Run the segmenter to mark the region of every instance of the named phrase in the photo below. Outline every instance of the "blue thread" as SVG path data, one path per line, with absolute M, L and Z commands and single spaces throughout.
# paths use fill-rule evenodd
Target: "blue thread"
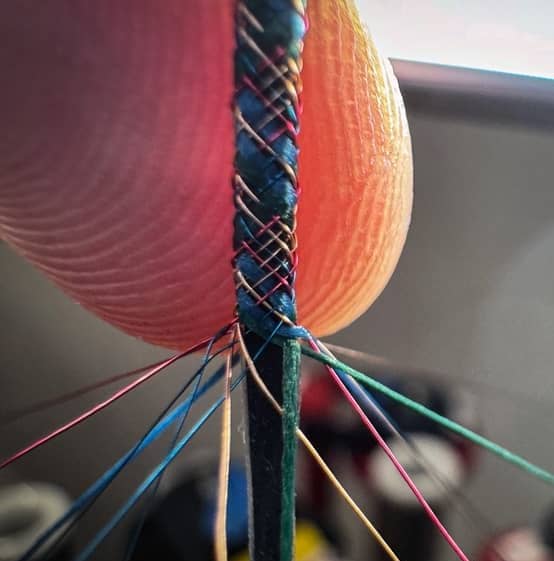
M 235 184 L 236 200 L 240 199 L 250 212 L 245 212 L 241 204 L 237 204 L 234 222 L 234 247 L 239 251 L 233 265 L 261 297 L 271 293 L 266 301 L 277 313 L 269 317 L 259 310 L 259 299 L 245 286 L 237 283 L 237 310 L 240 321 L 258 334 L 264 336 L 271 332 L 279 322 L 279 316 L 285 316 L 292 324 L 296 324 L 296 303 L 292 290 L 294 275 L 288 252 L 284 251 L 274 257 L 276 246 L 273 236 L 281 234 L 286 228 L 293 230 L 297 202 L 296 179 L 288 173 L 296 174 L 299 149 L 296 145 L 296 135 L 299 130 L 299 118 L 293 95 L 282 85 L 286 79 L 292 85 L 297 77 L 292 69 L 286 78 L 275 75 L 275 68 L 280 64 L 299 57 L 306 25 L 303 15 L 286 0 L 265 1 L 262 7 L 259 2 L 246 0 L 243 5 L 259 20 L 260 28 L 242 21 L 252 42 L 258 46 L 260 51 L 253 49 L 240 33 L 236 34 L 237 46 L 235 53 L 235 104 L 241 116 L 236 122 L 234 169 L 255 196 L 243 195 L 241 182 Z M 284 322 L 276 335 L 281 338 L 307 337 L 304 329 Z M 270 262 L 264 267 L 243 249 L 243 243 L 247 243 L 263 260 L 266 254 Z M 270 224 L 276 216 L 285 227 L 273 226 L 274 232 L 261 232 L 260 224 Z M 287 279 L 289 287 L 280 285 L 278 277 L 271 275 L 265 279 L 271 269 L 276 269 L 277 274 Z M 288 232 L 280 241 L 293 247 L 293 239 Z M 241 119 L 248 124 L 249 129 L 242 126 Z M 268 59 L 276 65 L 268 64 Z
M 222 397 L 217 400 L 194 426 L 189 432 L 172 450 L 150 475 L 139 487 L 131 497 L 117 512 L 112 518 L 97 534 L 74 561 L 86 561 L 98 546 L 120 522 L 132 507 L 160 475 L 162 475 L 167 467 L 208 419 L 223 402 L 225 398 Z M 276 327 L 274 332 L 265 340 L 252 359 L 254 361 L 261 355 L 280 327 L 280 323 Z M 246 370 L 243 370 L 238 378 L 231 386 L 231 391 L 233 391 L 246 375 Z M 224 368 L 221 368 L 220 378 L 223 374 Z M 205 385 L 209 383 L 210 379 Z
M 148 513 L 157 493 L 160 484 L 163 478 L 163 474 L 156 482 L 154 487 L 151 492 L 143 509 L 138 522 L 129 541 L 124 559 L 124 561 L 129 561 L 134 551 L 143 528 Z M 210 355 L 219 333 L 210 342 L 205 352 L 202 366 L 196 379 L 192 394 L 190 407 L 184 413 L 179 423 L 179 425 L 172 439 L 169 450 L 175 447 L 188 417 L 192 404 L 196 398 L 197 394 L 203 375 L 205 368 L 209 362 Z
M 377 422 L 381 429 L 386 429 L 390 434 L 391 428 L 400 434 L 400 429 L 393 420 L 370 392 L 366 390 L 350 377 L 343 371 L 339 369 L 334 369 L 340 379 L 348 390 L 362 407 L 365 413 L 370 417 L 373 422 Z M 390 427 L 385 425 L 390 423 Z
M 214 384 L 222 378 L 225 367 L 221 367 L 203 384 L 194 400 L 190 397 L 180 405 L 161 419 L 143 438 L 138 445 L 134 446 L 76 499 L 66 513 L 38 538 L 28 550 L 17 561 L 30 561 L 32 557 L 55 533 L 66 525 L 74 515 L 84 508 L 99 494 L 103 492 L 123 468 L 162 434 L 170 426 L 198 399 L 214 386 Z M 200 369 L 195 375 L 199 375 Z
M 227 538 L 230 548 L 236 547 L 242 544 L 248 533 L 248 495 L 247 491 L 248 485 L 245 469 L 242 465 L 235 464 L 231 464 L 229 473 L 228 492 L 227 519 Z M 214 496 L 207 502 L 201 515 L 201 530 L 205 537 L 211 538 L 215 529 L 216 511 L 216 497 Z
M 223 402 L 225 398 L 221 396 L 209 409 L 189 432 L 166 457 L 164 460 L 139 487 L 126 503 L 122 506 L 112 518 L 100 531 L 75 560 L 76 561 L 86 561 L 98 546 L 106 537 L 121 521 L 133 506 L 159 476 L 162 475 L 167 467 L 208 419 Z M 261 355 L 276 333 L 279 329 L 280 323 L 274 331 L 264 342 L 255 355 L 252 360 L 256 360 Z M 231 386 L 231 392 L 240 384 L 246 375 L 246 370 L 243 370 L 238 378 Z M 224 369 L 220 369 L 222 374 Z
M 188 407 L 202 396 L 216 384 L 223 376 L 226 367 L 222 366 L 200 387 L 196 398 L 192 401 L 192 396 L 155 424 L 139 442 L 122 457 L 76 499 L 66 513 L 59 519 L 36 540 L 18 561 L 30 561 L 36 552 L 59 530 L 65 526 L 73 516 L 83 509 L 88 507 L 90 502 L 105 490 L 123 468 L 171 426 Z M 256 353 L 255 359 L 264 351 L 274 334 L 273 332 Z M 191 379 L 200 374 L 200 370 L 206 366 L 204 364 Z M 217 352 L 212 359 L 226 348 Z
M 221 397 L 214 402 L 196 423 L 183 439 L 181 439 L 178 443 L 164 459 L 150 474 L 103 528 L 97 533 L 94 539 L 89 542 L 85 548 L 75 559 L 75 561 L 86 561 L 98 546 L 120 522 L 139 499 L 164 472 L 168 466 L 196 434 L 209 418 L 219 407 L 224 401 L 225 397 Z M 242 374 L 232 387 L 233 390 L 243 378 L 245 374 Z

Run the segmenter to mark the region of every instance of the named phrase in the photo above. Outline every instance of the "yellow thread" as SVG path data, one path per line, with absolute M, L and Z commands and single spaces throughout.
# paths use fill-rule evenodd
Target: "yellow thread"
M 263 298 L 246 280 L 240 270 L 235 270 L 235 279 L 249 292 L 255 296 L 259 303 L 275 315 L 279 319 L 284 323 L 291 326 L 295 326 L 295 324 L 287 317 L 281 313 L 275 310 L 267 301 L 262 299 Z
M 373 536 L 390 558 L 394 561 L 401 561 L 385 540 L 377 529 L 366 516 L 337 478 L 329 467 L 302 431 L 298 428 L 296 431 L 297 436 L 320 467 L 338 492 L 347 503 Z M 282 409 L 264 383 L 259 374 L 245 345 L 240 327 L 237 330 L 238 341 L 247 366 L 260 389 L 279 414 L 282 414 Z
M 227 353 L 226 360 L 225 389 L 225 399 L 223 403 L 222 410 L 221 449 L 218 478 L 218 489 L 217 508 L 215 530 L 215 557 L 216 561 L 227 561 L 228 557 L 227 552 L 227 538 L 226 529 L 230 456 L 231 440 L 231 393 L 230 389 L 232 377 L 232 368 L 231 364 L 232 350 Z

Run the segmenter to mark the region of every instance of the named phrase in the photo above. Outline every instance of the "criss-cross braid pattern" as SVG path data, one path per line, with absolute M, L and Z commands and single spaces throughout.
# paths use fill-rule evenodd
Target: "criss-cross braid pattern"
M 286 338 L 304 336 L 304 330 L 296 326 L 294 282 L 297 265 L 295 227 L 298 194 L 297 163 L 298 156 L 297 137 L 299 131 L 301 55 L 306 28 L 305 5 L 301 0 L 239 0 L 237 7 L 235 64 L 235 86 L 234 113 L 236 145 L 234 185 L 235 216 L 234 243 L 235 255 L 233 260 L 239 320 L 260 336 L 274 333 Z

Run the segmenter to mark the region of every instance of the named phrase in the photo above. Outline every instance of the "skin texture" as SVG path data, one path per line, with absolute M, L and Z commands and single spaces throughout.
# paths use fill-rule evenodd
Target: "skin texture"
M 61 0 L 50 5 L 22 0 L 7 0 L 0 5 L 0 66 L 5 86 L 0 89 L 0 236 L 85 307 L 133 336 L 170 348 L 183 348 L 213 333 L 232 318 L 235 303 L 231 269 L 233 133 L 230 106 L 232 95 L 233 3 L 226 0 L 120 1 Z M 392 274 L 405 240 L 411 208 L 412 184 L 409 132 L 395 79 L 362 28 L 350 0 L 310 0 L 310 28 L 304 54 L 300 178 L 302 192 L 298 213 L 299 266 L 297 284 L 299 322 L 321 336 L 349 324 L 375 300 Z

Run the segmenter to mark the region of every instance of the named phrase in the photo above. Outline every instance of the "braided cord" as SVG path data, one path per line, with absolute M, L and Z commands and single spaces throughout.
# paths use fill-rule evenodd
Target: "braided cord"
M 290 338 L 304 335 L 304 331 L 296 327 L 296 309 L 294 291 L 294 281 L 297 264 L 295 226 L 298 189 L 297 172 L 298 149 L 296 139 L 299 128 L 300 57 L 306 26 L 303 3 L 292 0 L 239 0 L 237 11 L 235 66 L 235 100 L 234 111 L 236 142 L 234 189 L 235 198 L 234 265 L 238 316 L 242 323 L 261 336 L 268 335 L 281 323 L 277 335 Z
M 255 334 L 265 338 L 272 333 L 282 341 L 282 364 L 277 366 L 266 363 L 263 368 L 266 378 L 280 376 L 283 401 L 282 439 L 269 433 L 261 435 L 254 413 L 261 411 L 255 402 L 257 389 L 249 393 L 250 442 L 252 462 L 252 446 L 259 446 L 260 436 L 266 440 L 274 439 L 276 446 L 282 446 L 280 473 L 280 505 L 271 505 L 280 515 L 280 551 L 261 551 L 256 545 L 256 523 L 254 519 L 252 555 L 255 561 L 266 559 L 291 561 L 294 554 L 296 433 L 299 413 L 298 386 L 300 348 L 296 338 L 307 334 L 303 328 L 296 326 L 296 307 L 294 285 L 297 263 L 295 230 L 298 189 L 297 175 L 301 55 L 306 27 L 305 2 L 301 0 L 239 0 L 237 5 L 236 26 L 234 120 L 236 148 L 233 179 L 235 208 L 234 229 L 234 273 L 237 302 L 237 312 L 240 322 Z M 257 500 L 255 486 L 252 482 L 253 502 Z

